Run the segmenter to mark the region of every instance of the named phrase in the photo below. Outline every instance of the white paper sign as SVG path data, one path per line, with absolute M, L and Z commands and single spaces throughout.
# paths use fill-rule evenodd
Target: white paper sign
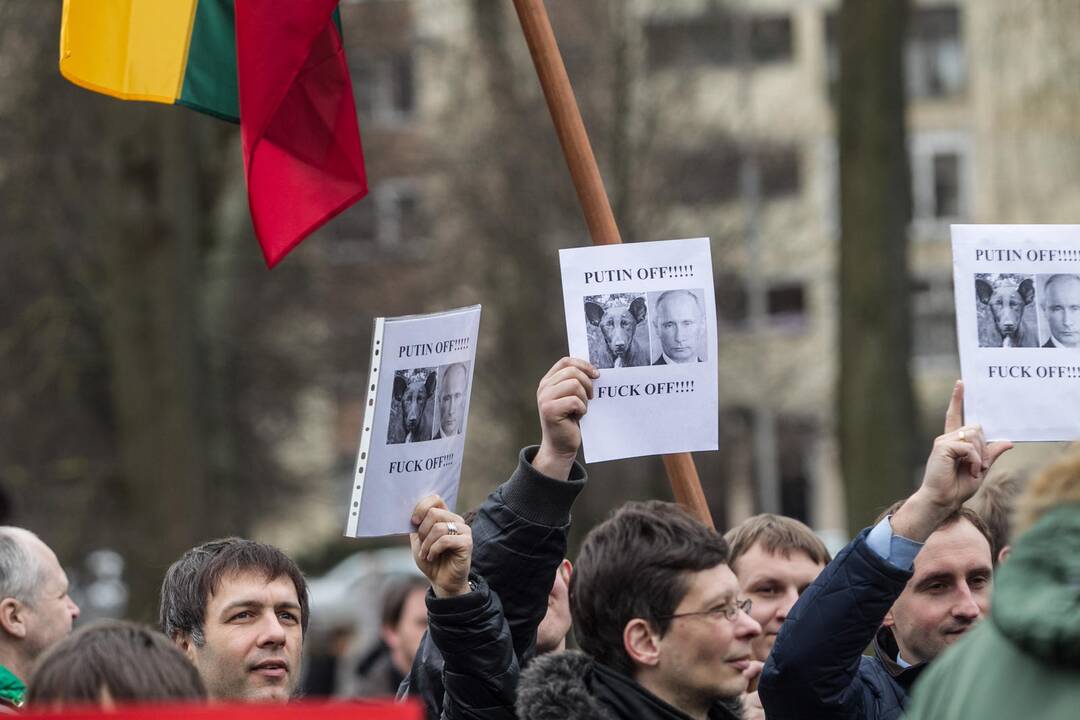
M 697 239 L 560 249 L 560 258 L 570 356 L 588 359 L 600 372 L 588 410 L 581 423 L 586 462 L 593 462 L 647 455 L 718 449 L 717 348 L 715 300 L 709 239 Z
M 953 225 L 952 230 L 957 326 L 962 373 L 965 386 L 965 422 L 981 424 L 989 440 L 1040 441 L 1062 441 L 1080 439 L 1080 314 L 1080 226 L 1050 225 L 1023 225 L 1007 226 Z
M 346 534 L 352 537 L 410 533 L 410 517 L 415 504 L 426 495 L 438 494 L 454 509 L 460 478 L 480 316 L 480 305 L 436 314 L 376 319 L 360 447 L 353 478 Z

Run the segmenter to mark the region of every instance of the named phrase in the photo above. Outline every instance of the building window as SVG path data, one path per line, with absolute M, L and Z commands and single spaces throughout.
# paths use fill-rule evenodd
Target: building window
M 803 283 L 791 282 L 771 285 L 766 292 L 766 307 L 770 322 L 786 324 L 794 322 L 800 324 L 804 321 L 805 313 L 805 289 Z
M 794 518 L 808 524 L 812 522 L 810 515 L 812 499 L 812 461 L 817 432 L 817 425 L 813 418 L 780 414 L 776 419 L 776 432 L 780 487 L 780 510 L 783 515 Z
M 911 150 L 910 159 L 912 184 L 913 220 L 916 226 L 938 227 L 951 222 L 963 221 L 969 213 L 968 202 L 971 191 L 968 186 L 970 177 L 968 165 L 970 138 L 965 132 L 935 131 L 912 135 L 910 146 Z
M 909 18 L 904 50 L 905 75 L 908 97 L 914 99 L 946 98 L 957 95 L 965 89 L 967 72 L 962 40 L 960 10 L 955 6 L 913 8 Z M 839 73 L 839 44 L 838 13 L 830 12 L 825 19 L 826 53 L 826 68 L 830 97 L 835 99 Z
M 341 215 L 330 227 L 338 242 L 328 243 L 334 264 L 349 264 L 363 262 L 375 249 L 390 252 L 403 251 L 408 248 L 414 248 L 426 239 L 426 226 L 420 194 L 416 182 L 410 179 L 385 180 L 367 196 Z
M 764 16 L 751 19 L 750 46 L 751 56 L 754 64 L 763 64 L 789 62 L 793 59 L 794 52 L 793 37 L 793 30 L 791 18 L 786 16 Z
M 741 31 L 737 19 L 728 13 L 711 12 L 692 18 L 664 19 L 651 22 L 644 27 L 648 50 L 648 63 L 651 71 L 700 66 L 733 67 L 739 60 L 736 53 L 736 32 Z M 789 15 L 755 15 L 749 18 L 749 36 L 748 49 L 751 62 L 756 65 L 790 62 L 794 55 L 793 25 Z
M 748 150 L 747 146 L 725 135 L 705 144 L 706 149 L 673 149 L 665 155 L 661 186 L 659 190 L 661 198 L 668 202 L 687 205 L 709 205 L 730 202 L 740 199 L 740 171 Z M 760 173 L 760 192 L 763 199 L 774 200 L 796 195 L 800 189 L 800 158 L 797 146 L 776 143 L 759 144 L 754 147 Z
M 414 116 L 416 95 L 414 62 L 410 52 L 398 52 L 377 56 L 368 56 L 356 50 L 349 55 L 349 62 L 358 111 L 364 120 L 386 125 L 398 124 L 409 120 Z
M 748 291 L 744 281 L 737 273 L 725 272 L 719 274 L 715 279 L 716 308 L 720 323 L 732 328 L 740 328 L 745 327 L 748 317 Z
M 951 219 L 960 217 L 960 156 L 954 152 L 943 152 L 933 154 L 932 160 L 934 217 L 938 219 Z
M 761 169 L 762 196 L 768 199 L 778 198 L 797 194 L 800 186 L 799 157 L 797 148 L 793 146 L 772 145 L 758 148 L 758 158 Z
M 966 81 L 966 66 L 961 35 L 960 10 L 954 6 L 916 8 L 911 16 L 905 51 L 905 65 L 908 93 L 911 98 L 940 98 L 954 96 L 962 92 Z
M 953 360 L 957 351 L 957 340 L 955 322 L 955 301 L 951 274 L 945 274 L 917 278 L 912 281 L 913 352 L 915 357 L 921 360 Z

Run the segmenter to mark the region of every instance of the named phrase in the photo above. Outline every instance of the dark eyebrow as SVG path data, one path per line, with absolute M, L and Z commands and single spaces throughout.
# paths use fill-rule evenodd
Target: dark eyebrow
M 228 604 L 221 610 L 222 614 L 227 614 L 232 611 L 243 608 L 260 608 L 265 607 L 264 603 L 250 599 L 241 599 Z M 274 606 L 275 610 L 286 609 L 300 611 L 301 609 L 300 604 L 289 601 L 290 602 L 279 603 Z
M 921 587 L 934 582 L 951 582 L 953 578 L 952 574 L 948 573 L 937 573 L 928 576 L 925 578 L 919 581 L 918 586 Z
M 261 607 L 264 605 L 260 602 L 255 600 L 246 599 L 242 599 L 230 603 L 223 608 L 222 609 L 222 614 L 227 614 L 232 611 L 237 609 L 244 608 Z
M 727 590 L 718 595 L 712 596 L 706 604 L 709 607 L 715 607 L 724 605 L 732 602 L 736 594 L 734 591 Z

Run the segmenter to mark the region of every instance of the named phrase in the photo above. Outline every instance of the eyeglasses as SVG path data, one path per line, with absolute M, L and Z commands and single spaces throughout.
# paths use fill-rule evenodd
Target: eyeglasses
M 752 606 L 752 602 L 749 598 L 724 605 L 715 607 L 708 610 L 694 612 L 680 613 L 658 617 L 657 620 L 666 620 L 684 617 L 701 616 L 707 616 L 711 619 L 716 620 L 723 618 L 731 622 L 735 621 L 740 611 L 749 614 Z

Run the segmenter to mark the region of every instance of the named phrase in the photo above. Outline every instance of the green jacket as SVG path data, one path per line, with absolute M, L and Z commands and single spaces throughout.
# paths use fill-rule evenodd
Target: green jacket
M 16 707 L 20 707 L 23 703 L 26 690 L 25 684 L 16 676 L 4 666 L 0 665 L 0 706 Z
M 981 720 L 1032 718 L 1043 720 L 1076 720 L 1080 715 L 1080 503 L 1054 509 L 1016 542 L 1007 560 L 1001 565 L 995 580 L 990 617 L 935 661 L 915 686 L 907 720 L 950 720 L 956 718 L 977 718 Z

